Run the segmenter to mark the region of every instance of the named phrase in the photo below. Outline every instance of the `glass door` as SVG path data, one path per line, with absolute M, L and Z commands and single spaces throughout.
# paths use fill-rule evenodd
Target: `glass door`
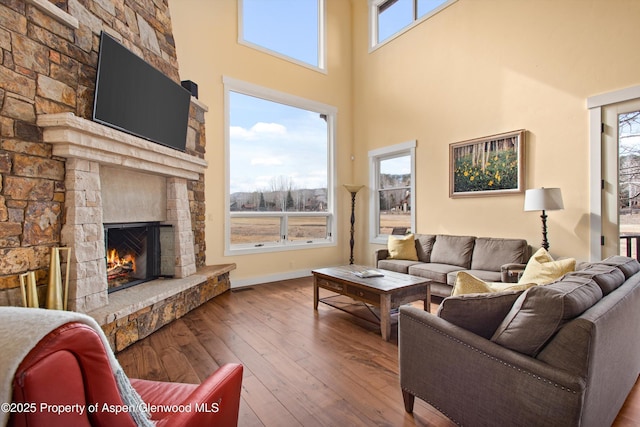
M 640 99 L 610 105 L 603 108 L 602 169 L 602 231 L 603 239 L 602 258 L 617 254 L 640 257 L 640 241 Z

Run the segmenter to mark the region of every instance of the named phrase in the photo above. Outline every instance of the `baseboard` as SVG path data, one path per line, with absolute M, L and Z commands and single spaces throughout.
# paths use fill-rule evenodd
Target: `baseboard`
M 231 276 L 231 289 L 263 284 L 273 282 L 284 280 L 294 279 L 311 276 L 311 270 L 309 269 L 290 271 L 264 276 L 260 276 L 244 279 L 235 279 Z

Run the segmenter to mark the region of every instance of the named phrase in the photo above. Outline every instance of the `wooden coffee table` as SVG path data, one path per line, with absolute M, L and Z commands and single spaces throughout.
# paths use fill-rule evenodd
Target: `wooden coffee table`
M 430 312 L 430 280 L 415 276 L 358 265 L 343 266 L 318 269 L 312 271 L 314 278 L 314 309 L 317 310 L 319 301 L 332 305 L 319 298 L 319 287 L 380 308 L 380 324 L 382 338 L 388 342 L 391 332 L 391 311 L 401 305 L 420 300 L 424 300 L 424 310 Z M 376 270 L 383 274 L 383 277 L 360 278 L 353 273 L 364 270 Z

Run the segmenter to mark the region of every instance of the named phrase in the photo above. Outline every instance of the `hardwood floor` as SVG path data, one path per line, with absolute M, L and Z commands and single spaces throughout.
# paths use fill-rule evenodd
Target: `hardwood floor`
M 377 326 L 321 303 L 317 313 L 313 309 L 313 289 L 311 277 L 268 284 L 226 292 L 116 355 L 127 374 L 135 378 L 192 383 L 198 383 L 221 365 L 228 362 L 238 362 L 244 364 L 244 373 L 239 422 L 240 426 L 394 426 L 454 426 L 452 422 L 420 399 L 416 399 L 413 416 L 405 413 L 399 385 L 397 359 L 397 328 L 393 328 L 391 342 L 382 341 Z M 619 426 L 640 425 L 640 385 L 636 384 L 614 425 Z M 321 297 L 331 293 L 321 291 Z

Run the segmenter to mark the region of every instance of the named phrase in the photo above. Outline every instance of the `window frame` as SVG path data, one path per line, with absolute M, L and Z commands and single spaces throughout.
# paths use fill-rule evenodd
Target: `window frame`
M 418 0 L 412 0 L 414 5 L 414 14 L 413 21 L 404 27 L 398 29 L 398 31 L 382 41 L 378 42 L 379 28 L 378 24 L 379 20 L 379 7 L 388 2 L 393 0 L 368 0 L 369 18 L 369 53 L 370 53 L 385 45 L 409 30 L 421 23 L 427 20 L 458 1 L 459 0 L 449 0 L 427 13 L 420 17 L 417 17 L 417 4 Z
M 327 70 L 326 33 L 326 0 L 317 0 L 318 4 L 318 66 L 308 63 L 272 49 L 266 47 L 244 39 L 244 29 L 243 16 L 244 0 L 238 0 L 238 43 L 240 44 L 287 61 L 327 75 Z
M 415 182 L 416 175 L 415 160 L 416 140 L 409 141 L 386 147 L 369 151 L 369 182 L 370 190 L 369 207 L 370 215 L 369 220 L 370 228 L 369 233 L 370 239 L 370 243 L 379 244 L 387 244 L 389 234 L 379 234 L 380 203 L 379 198 L 380 185 L 379 181 L 380 173 L 380 161 L 399 157 L 410 156 L 411 172 L 411 182 L 410 189 L 411 193 L 410 206 L 411 219 L 410 222 L 410 230 L 415 233 L 415 207 L 416 201 Z
M 336 182 L 335 153 L 337 125 L 337 108 L 333 106 L 260 86 L 228 77 L 223 76 L 224 96 L 224 117 L 225 163 L 225 255 L 251 254 L 326 247 L 337 245 L 336 233 L 337 227 L 335 216 L 335 192 L 334 187 Z M 230 91 L 326 115 L 327 125 L 327 210 L 323 212 L 290 212 L 286 211 L 262 212 L 231 212 L 230 205 L 230 156 L 231 152 L 230 137 Z M 277 242 L 265 243 L 259 242 L 244 244 L 231 244 L 231 217 L 239 218 L 272 217 L 280 217 L 280 235 L 281 239 Z M 327 217 L 327 235 L 326 239 L 298 240 L 287 240 L 286 235 L 289 217 Z

